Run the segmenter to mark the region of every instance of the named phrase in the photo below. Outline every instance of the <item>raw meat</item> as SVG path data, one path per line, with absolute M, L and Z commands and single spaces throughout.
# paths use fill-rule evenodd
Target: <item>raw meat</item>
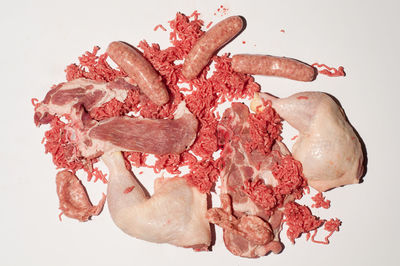
M 70 120 L 69 125 L 70 142 L 77 146 L 80 156 L 87 158 L 100 156 L 109 168 L 110 174 L 107 197 L 110 213 L 114 221 L 124 232 L 140 239 L 158 243 L 168 243 L 183 247 L 190 247 L 200 250 L 206 250 L 210 244 L 211 238 L 209 223 L 205 216 L 207 209 L 207 195 L 201 193 L 194 187 L 187 184 L 185 178 L 157 179 L 154 186 L 155 193 L 151 198 L 146 194 L 145 190 L 130 171 L 126 169 L 125 162 L 120 151 L 128 150 L 159 154 L 181 153 L 185 150 L 194 142 L 197 132 L 197 119 L 188 110 L 182 101 L 174 113 L 174 119 L 146 119 L 123 117 L 116 117 L 99 121 L 93 120 L 87 112 L 92 108 L 120 94 L 114 94 L 107 84 L 95 82 L 91 85 L 89 81 L 81 79 L 62 84 L 50 91 L 43 102 L 38 105 L 35 116 L 35 121 L 38 125 L 49 122 L 45 118 L 49 116 L 64 115 Z M 59 180 L 70 178 L 66 181 L 57 181 L 61 204 L 63 212 L 68 216 L 82 220 L 88 220 L 88 215 L 98 214 L 96 207 L 89 205 L 84 189 L 77 179 L 69 179 L 75 176 L 66 170 L 57 175 Z
M 125 168 L 125 162 L 120 152 L 103 154 L 102 158 L 110 172 L 107 194 L 108 207 L 113 220 L 118 227 L 126 233 L 139 239 L 157 243 L 167 243 L 182 247 L 189 247 L 198 250 L 206 250 L 210 244 L 211 238 L 209 223 L 205 216 L 207 209 L 207 195 L 199 192 L 195 187 L 189 186 L 184 178 L 159 178 L 154 181 L 154 193 L 151 198 L 133 174 Z
M 358 183 L 363 173 L 363 154 L 360 142 L 353 129 L 346 119 L 343 109 L 327 94 L 320 92 L 301 92 L 286 98 L 279 99 L 268 94 L 260 93 L 259 98 L 252 102 L 252 109 L 256 109 L 261 103 L 261 99 L 271 101 L 273 107 L 283 119 L 299 131 L 299 135 L 296 142 L 293 147 L 293 157 L 300 161 L 303 166 L 303 171 L 309 185 L 321 192 L 337 187 L 349 184 Z
M 133 79 L 137 82 L 140 88 L 147 97 L 153 102 L 160 106 L 166 104 L 169 100 L 169 95 L 166 87 L 162 80 L 161 76 L 159 74 L 154 68 L 149 61 L 145 59 L 140 51 L 126 43 L 116 41 L 111 43 L 110 43 L 107 49 L 107 53 L 110 58 Z
M 271 251 L 278 253 L 282 250 L 282 246 L 280 242 L 276 241 L 273 241 L 274 237 L 274 233 L 269 223 L 266 222 L 259 217 L 254 215 L 243 215 L 239 218 L 237 218 L 232 214 L 231 197 L 227 194 L 222 194 L 220 196 L 222 208 L 212 208 L 207 213 L 207 217 L 211 223 L 216 224 L 224 229 L 224 239 L 226 247 L 235 255 L 246 257 L 257 257 L 262 256 Z
M 315 79 L 316 73 L 314 67 L 302 62 L 295 59 L 285 57 L 281 57 L 266 55 L 237 54 L 232 57 L 232 66 L 233 70 L 241 73 L 245 73 L 255 75 L 259 75 L 274 76 L 286 78 L 294 80 L 303 81 L 311 81 Z
M 226 18 L 215 25 L 201 36 L 197 41 L 191 49 L 185 59 L 182 68 L 182 72 L 183 76 L 187 79 L 192 79 L 197 77 L 203 69 L 210 61 L 213 55 L 223 46 L 237 35 L 242 30 L 244 23 L 243 19 L 239 16 L 233 16 Z
M 42 102 L 35 107 L 34 121 L 37 126 L 49 123 L 53 115 L 58 115 L 71 114 L 80 104 L 88 112 L 92 110 L 93 108 L 98 107 L 114 98 L 122 103 L 126 99 L 129 89 L 138 90 L 136 86 L 131 84 L 125 79 L 120 78 L 108 83 L 79 78 L 68 82 L 60 83 L 49 91 Z
M 196 137 L 198 122 L 194 115 L 186 108 L 185 103 L 181 102 L 174 114 L 174 119 L 147 119 L 127 117 L 115 117 L 103 120 L 99 122 L 91 118 L 87 112 L 115 98 L 120 101 L 125 100 L 128 90 L 138 88 L 128 83 L 124 78 L 109 83 L 105 83 L 82 79 L 69 82 L 60 84 L 50 91 L 42 102 L 38 104 L 34 118 L 37 125 L 49 123 L 54 115 L 67 116 L 70 121 L 68 131 L 71 145 L 75 151 L 71 155 L 89 158 L 100 157 L 104 152 L 121 151 L 132 151 L 159 154 L 180 153 L 187 149 L 194 141 Z
M 222 208 L 215 208 L 208 211 L 210 221 L 223 227 L 225 245 L 233 254 L 244 257 L 258 257 L 263 256 L 270 252 L 279 253 L 283 247 L 279 238 L 282 221 L 282 207 L 284 203 L 294 198 L 286 197 L 268 208 L 260 206 L 253 202 L 243 188 L 250 182 L 254 183 L 261 182 L 267 186 L 274 187 L 279 183 L 272 174 L 272 168 L 286 155 L 290 154 L 282 142 L 276 141 L 270 154 L 265 154 L 258 150 L 254 150 L 250 153 L 246 151 L 245 145 L 251 138 L 249 127 L 249 108 L 242 103 L 233 103 L 231 108 L 226 110 L 218 128 L 219 140 L 224 146 L 221 156 L 224 162 L 224 167 L 221 173 L 221 198 Z
M 67 170 L 64 170 L 56 174 L 57 194 L 59 198 L 60 209 L 65 216 L 76 219 L 82 222 L 88 221 L 90 217 L 95 215 L 99 215 L 102 210 L 105 203 L 106 198 L 104 194 L 97 206 L 93 206 L 90 201 L 88 197 L 87 193 L 84 187 L 78 178 L 71 172 Z
M 197 119 L 187 109 L 183 101 L 178 107 L 174 115 L 175 119 L 135 119 L 127 117 L 116 117 L 101 121 L 99 124 L 90 129 L 88 134 L 92 140 L 94 146 L 104 146 L 104 143 L 107 143 L 106 151 L 118 150 L 144 152 L 154 154 L 167 154 L 171 153 L 178 154 L 186 150 L 195 140 L 197 132 Z

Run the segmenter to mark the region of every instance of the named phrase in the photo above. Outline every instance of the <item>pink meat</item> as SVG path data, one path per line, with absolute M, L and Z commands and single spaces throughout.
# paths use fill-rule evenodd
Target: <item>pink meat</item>
M 197 124 L 196 120 L 192 114 L 188 113 L 179 118 L 172 120 L 136 119 L 125 117 L 116 117 L 101 122 L 90 130 L 89 135 L 94 141 L 105 141 L 123 150 L 145 152 L 153 154 L 163 154 L 174 153 L 179 154 L 188 148 L 193 142 L 197 132 Z
M 101 121 L 88 130 L 88 135 L 92 141 L 93 145 L 86 148 L 92 151 L 89 153 L 96 153 L 93 149 L 100 150 L 104 152 L 113 151 L 133 151 L 150 153 L 155 154 L 167 154 L 172 153 L 177 154 L 181 153 L 191 146 L 196 137 L 198 124 L 194 115 L 190 113 L 182 101 L 175 113 L 175 119 L 146 119 L 123 117 L 116 117 Z
M 210 61 L 212 56 L 223 46 L 231 40 L 242 30 L 243 26 L 243 19 L 239 16 L 231 16 L 221 21 L 214 26 L 203 35 L 196 43 L 192 48 L 189 53 L 185 59 L 183 66 L 182 71 L 183 76 L 188 79 L 192 79 L 198 76 L 203 69 Z
M 283 215 L 279 205 L 270 211 L 255 204 L 244 191 L 243 188 L 248 181 L 262 180 L 267 185 L 275 186 L 279 183 L 274 177 L 271 171 L 272 167 L 281 160 L 282 156 L 290 153 L 281 142 L 277 141 L 274 145 L 270 154 L 265 155 L 255 149 L 250 153 L 246 152 L 245 143 L 251 138 L 249 128 L 249 112 L 248 107 L 240 103 L 233 103 L 231 108 L 226 110 L 220 123 L 218 130 L 220 142 L 225 143 L 224 149 L 221 155 L 225 165 L 221 173 L 221 200 L 223 208 L 211 209 L 208 213 L 210 221 L 219 225 L 224 228 L 224 241 L 226 246 L 233 254 L 244 257 L 258 257 L 263 256 L 270 252 L 279 253 L 283 247 L 279 238 Z M 220 214 L 223 213 L 220 217 L 215 217 L 216 212 Z M 285 202 L 292 199 L 286 198 Z
M 160 178 L 155 180 L 154 189 L 154 194 L 151 198 L 144 188 L 131 172 L 126 167 L 121 151 L 130 150 L 160 154 L 171 153 L 180 153 L 187 149 L 194 141 L 196 137 L 198 123 L 194 115 L 190 113 L 183 101 L 176 109 L 173 120 L 142 119 L 138 118 L 118 117 L 107 119 L 100 122 L 92 119 L 88 113 L 92 108 L 117 97 L 110 84 L 99 83 L 82 79 L 60 84 L 48 93 L 44 101 L 39 104 L 36 109 L 35 121 L 38 126 L 48 122 L 46 117 L 66 115 L 69 120 L 67 131 L 70 143 L 76 147 L 81 156 L 87 158 L 100 156 L 109 169 L 110 173 L 107 191 L 107 198 L 109 210 L 115 224 L 128 234 L 137 238 L 158 243 L 169 243 L 177 246 L 197 249 L 206 251 L 211 241 L 211 236 L 209 223 L 205 216 L 207 209 L 207 195 L 199 192 L 197 188 L 188 184 L 185 179 L 177 177 L 168 179 Z M 85 221 L 92 215 L 96 215 L 101 211 L 105 198 L 96 206 L 91 205 L 84 188 L 75 175 L 68 171 L 62 171 L 57 176 L 57 193 L 60 199 L 60 208 L 66 216 L 80 220 Z
M 66 115 L 71 119 L 67 127 L 69 140 L 80 155 L 87 158 L 97 157 L 106 152 L 119 151 L 134 151 L 158 154 L 180 153 L 187 149 L 194 141 L 196 137 L 198 122 L 194 115 L 190 113 L 183 102 L 178 107 L 175 113 L 175 119 L 146 119 L 127 117 L 117 117 L 104 120 L 99 122 L 91 118 L 88 113 L 92 108 L 100 106 L 113 98 L 122 101 L 126 98 L 127 90 L 138 88 L 123 80 L 107 83 L 102 83 L 84 79 L 78 79 L 73 81 L 60 84 L 50 91 L 36 109 L 35 117 L 35 123 L 40 126 L 51 121 L 48 117 Z
M 265 55 L 238 54 L 232 57 L 232 66 L 233 70 L 237 72 L 255 75 L 277 76 L 294 80 L 301 81 L 311 81 L 315 79 L 316 73 L 315 68 L 309 65 L 294 59 L 290 58 Z
M 135 81 L 146 96 L 157 105 L 163 105 L 169 101 L 169 95 L 165 85 L 164 84 L 161 77 L 154 68 L 149 61 L 146 60 L 140 52 L 133 47 L 123 42 L 112 42 L 107 49 L 107 53 L 113 61 L 131 77 Z
M 76 219 L 82 222 L 88 221 L 90 217 L 95 215 L 99 215 L 103 208 L 106 198 L 104 194 L 97 206 L 93 206 L 89 199 L 86 191 L 84 187 L 78 178 L 70 171 L 65 170 L 60 172 L 56 175 L 57 194 L 59 198 L 60 209 L 64 215 L 71 218 Z
M 220 197 L 223 208 L 212 208 L 207 213 L 207 217 L 211 223 L 216 224 L 224 229 L 224 241 L 229 250 L 235 255 L 247 257 L 256 257 L 261 256 L 270 251 L 277 253 L 279 253 L 282 248 L 280 244 L 273 242 L 274 234 L 270 225 L 259 217 L 254 215 L 243 215 L 238 218 L 232 215 L 231 200 L 229 194 L 222 194 Z
M 49 91 L 42 102 L 35 107 L 34 121 L 37 126 L 49 123 L 54 115 L 58 115 L 60 116 L 65 114 L 70 115 L 76 107 L 78 105 L 80 105 L 88 112 L 94 108 L 98 107 L 114 98 L 122 102 L 126 99 L 129 90 L 138 90 L 137 86 L 131 84 L 125 79 L 120 78 L 107 83 L 80 78 L 72 81 L 60 83 Z

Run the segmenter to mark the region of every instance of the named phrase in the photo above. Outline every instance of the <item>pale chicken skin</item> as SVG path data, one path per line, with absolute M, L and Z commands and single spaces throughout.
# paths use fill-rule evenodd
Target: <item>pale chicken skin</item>
M 149 197 L 143 187 L 132 173 L 125 168 L 124 160 L 120 152 L 103 154 L 102 159 L 107 166 L 110 172 L 107 194 L 107 199 L 109 211 L 114 222 L 122 231 L 136 238 L 157 243 L 167 243 L 178 246 L 183 247 L 193 248 L 197 250 L 206 250 L 210 244 L 211 240 L 210 225 L 205 215 L 207 210 L 207 203 L 206 194 L 202 194 L 194 187 L 187 184 L 185 178 L 159 178 L 155 180 L 153 197 Z
M 108 187 L 107 200 L 110 213 L 116 225 L 129 235 L 141 239 L 158 243 L 169 243 L 177 246 L 194 248 L 198 250 L 206 250 L 211 243 L 210 225 L 205 216 L 207 211 L 207 195 L 201 193 L 194 187 L 187 184 L 185 178 L 156 179 L 154 187 L 154 194 L 151 198 L 132 173 L 126 169 L 124 159 L 121 152 L 129 150 L 155 154 L 180 154 L 193 144 L 196 138 L 198 122 L 195 116 L 187 109 L 184 100 L 179 104 L 174 114 L 174 119 L 150 119 L 125 116 L 114 117 L 98 121 L 92 118 L 88 112 L 114 99 L 123 102 L 128 95 L 128 91 L 138 89 L 123 79 L 119 79 L 108 83 L 82 79 L 79 79 L 60 84 L 48 92 L 44 100 L 36 106 L 34 120 L 37 126 L 50 123 L 54 117 L 67 116 L 69 121 L 65 128 L 68 139 L 68 147 L 71 151 L 67 159 L 72 161 L 84 158 L 88 159 L 101 157 L 108 167 L 110 172 Z M 96 206 L 92 206 L 86 194 L 84 187 L 73 173 L 68 171 L 58 173 L 57 180 L 57 191 L 60 198 L 60 207 L 65 215 L 83 221 L 88 220 L 90 216 L 99 214 L 102 209 L 105 198 Z
M 265 93 L 260 93 L 253 101 L 251 106 L 254 111 L 267 100 L 271 101 L 273 107 L 283 119 L 299 131 L 299 135 L 296 139 L 292 152 L 294 158 L 302 162 L 304 175 L 307 179 L 310 186 L 321 192 L 344 185 L 358 183 L 363 173 L 363 154 L 360 142 L 353 129 L 346 119 L 343 109 L 327 94 L 320 92 L 300 92 L 289 97 L 280 99 Z

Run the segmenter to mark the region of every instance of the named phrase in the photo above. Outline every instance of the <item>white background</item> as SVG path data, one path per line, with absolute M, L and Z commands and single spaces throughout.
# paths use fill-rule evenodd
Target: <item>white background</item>
M 243 265 L 398 265 L 399 258 L 399 162 L 397 153 L 399 148 L 399 46 L 399 1 L 248 1 L 170 1 L 145 1 L 2 1 L 0 5 L 1 62 L 0 67 L 1 87 L 0 176 L 0 265 Z M 332 209 L 315 212 L 323 218 L 338 217 L 344 222 L 340 232 L 334 234 L 328 247 L 307 242 L 302 238 L 293 246 L 282 232 L 282 239 L 286 247 L 282 253 L 257 259 L 244 259 L 231 255 L 221 242 L 221 232 L 217 230 L 217 242 L 212 252 L 196 253 L 188 249 L 144 242 L 127 236 L 114 226 L 106 208 L 101 215 L 86 223 L 82 223 L 66 218 L 61 223 L 58 219 L 58 201 L 55 189 L 55 168 L 40 142 L 46 129 L 34 127 L 31 97 L 42 99 L 51 85 L 65 80 L 64 71 L 67 64 L 75 62 L 80 54 L 98 44 L 104 50 L 108 43 L 115 40 L 123 40 L 136 45 L 142 39 L 159 43 L 165 48 L 168 44 L 168 33 L 161 31 L 154 32 L 153 27 L 160 23 L 167 27 L 167 22 L 179 11 L 189 15 L 194 10 L 201 12 L 206 23 L 219 21 L 223 17 L 213 15 L 221 4 L 228 8 L 228 15 L 241 15 L 247 19 L 247 29 L 221 52 L 260 53 L 291 57 L 310 63 L 318 61 L 333 66 L 343 65 L 347 74 L 346 78 L 329 78 L 321 75 L 313 83 L 303 83 L 276 78 L 256 78 L 263 90 L 282 97 L 304 90 L 319 90 L 332 94 L 340 101 L 350 121 L 362 137 L 367 149 L 368 167 L 363 183 L 329 191 L 326 195 L 332 202 Z M 92 199 L 96 204 L 106 186 L 99 182 L 86 185 Z M 154 175 L 138 177 L 147 185 L 153 183 Z M 296 132 L 287 131 L 284 136 L 290 139 Z

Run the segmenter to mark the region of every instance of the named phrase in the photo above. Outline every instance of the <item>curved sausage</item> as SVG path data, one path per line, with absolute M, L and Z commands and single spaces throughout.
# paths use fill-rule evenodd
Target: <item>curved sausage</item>
M 182 73 L 185 78 L 190 79 L 197 77 L 197 76 L 209 62 L 214 53 L 239 33 L 242 29 L 244 24 L 242 18 L 239 16 L 232 16 L 225 19 L 218 23 L 214 26 L 201 37 L 192 48 L 185 59 L 183 66 Z
M 237 72 L 256 75 L 277 76 L 299 81 L 311 81 L 315 79 L 316 73 L 315 68 L 309 65 L 294 59 L 284 57 L 280 57 L 265 55 L 256 55 L 240 54 L 232 56 L 232 66 L 233 70 Z
M 123 70 L 127 73 L 129 77 L 133 78 L 145 95 L 157 105 L 163 105 L 169 101 L 169 95 L 165 85 L 162 82 L 160 76 L 153 67 L 150 62 L 147 61 L 138 50 L 122 42 L 112 42 L 108 47 L 107 52 L 108 56 Z

